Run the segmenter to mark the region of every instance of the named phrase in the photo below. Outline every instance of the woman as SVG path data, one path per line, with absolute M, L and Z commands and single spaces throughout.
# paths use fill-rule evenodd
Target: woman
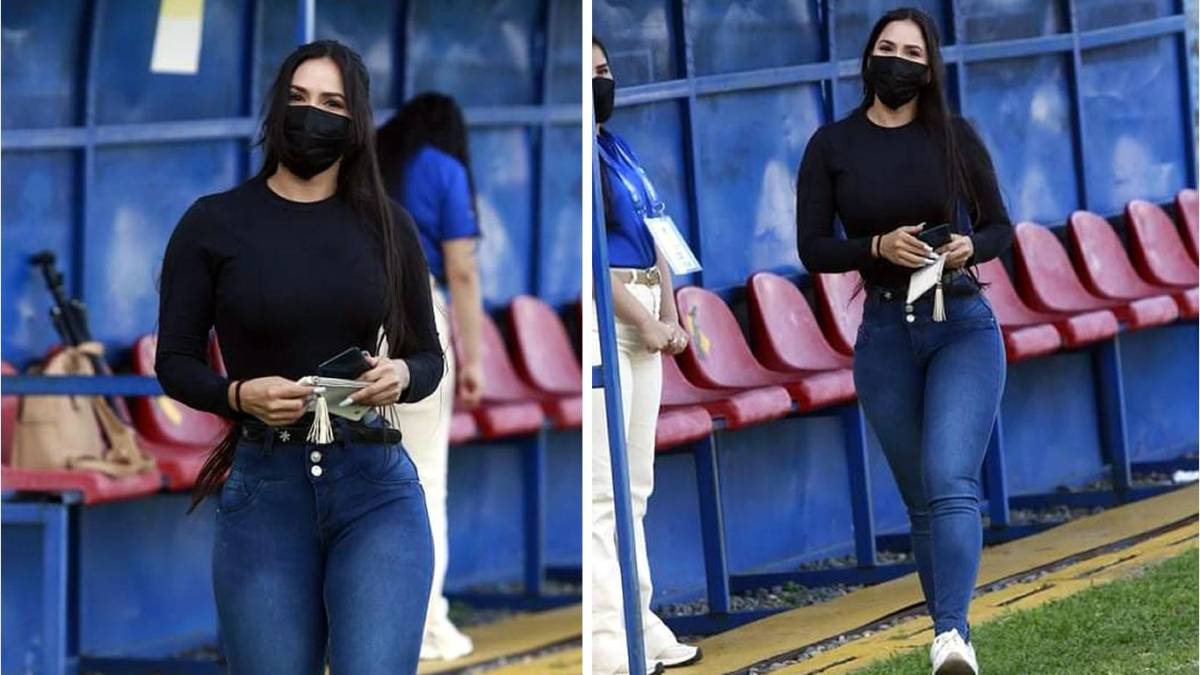
M 450 426 L 455 396 L 455 373 L 457 369 L 457 394 L 464 404 L 472 407 L 480 401 L 484 383 L 481 356 L 482 309 L 479 274 L 475 256 L 479 230 L 475 213 L 473 180 L 470 173 L 467 128 L 460 108 L 451 97 L 428 92 L 411 99 L 378 133 L 380 164 L 388 191 L 413 215 L 429 266 L 438 331 L 447 364 L 447 375 L 434 393 L 419 402 L 395 407 L 396 419 L 422 478 L 434 541 L 434 575 L 420 658 L 452 660 L 469 654 L 473 649 L 471 639 L 459 631 L 449 619 L 449 606 L 442 592 L 448 561 L 446 494 Z M 457 330 L 456 341 L 463 358 L 457 368 L 451 348 L 444 287 L 448 289 Z
M 434 560 L 424 497 L 413 463 L 379 410 L 428 397 L 442 377 L 443 361 L 435 326 L 425 263 L 411 218 L 387 198 L 376 161 L 367 69 L 358 55 L 338 42 L 321 41 L 301 46 L 284 60 L 266 101 L 261 140 L 265 155 L 260 173 L 230 191 L 200 198 L 185 213 L 169 240 L 162 265 L 157 374 L 166 394 L 188 405 L 233 419 L 232 431 L 205 462 L 192 504 L 219 490 L 213 560 L 213 581 L 223 646 L 231 674 L 322 673 L 327 655 L 334 673 L 415 673 Z M 358 379 L 368 384 L 345 402 L 372 407 L 360 423 L 333 416 L 333 443 L 317 445 L 305 438 L 322 416 L 305 414 L 307 398 L 321 391 L 296 382 L 348 347 L 364 351 L 368 368 Z M 205 360 L 207 335 L 215 324 L 230 380 L 211 371 Z M 393 344 L 388 351 L 370 355 L 381 326 Z
M 643 524 L 648 499 L 652 491 L 655 430 L 661 393 L 663 352 L 672 356 L 685 350 L 688 339 L 679 324 L 669 270 L 643 219 L 662 208 L 634 153 L 624 140 L 604 126 L 613 111 L 615 85 L 604 46 L 594 37 L 592 43 L 593 89 L 611 279 L 617 334 L 622 402 L 634 526 L 647 672 L 694 663 L 701 657 L 699 648 L 679 643 L 668 627 L 650 611 L 652 588 Z M 593 391 L 592 460 L 592 637 L 593 673 L 629 672 L 623 618 L 620 572 L 616 553 L 615 520 L 607 430 L 602 391 Z
M 887 13 L 876 23 L 862 55 L 863 104 L 848 117 L 819 129 L 809 143 L 797 179 L 798 253 L 809 272 L 861 271 L 868 293 L 855 347 L 854 378 L 861 405 L 881 444 L 909 512 L 913 548 L 922 588 L 936 630 L 931 652 L 934 673 L 945 675 L 978 671 L 966 616 L 981 556 L 982 534 L 977 495 L 979 473 L 1006 378 L 1005 348 L 993 312 L 975 277 L 963 268 L 997 257 L 1011 243 L 1012 229 L 987 151 L 966 122 L 948 113 L 937 32 L 929 17 L 916 9 L 899 9 Z M 910 274 L 944 256 L 943 303 L 937 291 L 926 292 L 911 304 L 905 304 Z M 960 212 L 970 216 L 971 234 L 950 234 L 951 240 L 935 250 L 917 238 L 922 224 L 961 223 Z M 841 217 L 848 239 L 833 236 L 833 216 Z

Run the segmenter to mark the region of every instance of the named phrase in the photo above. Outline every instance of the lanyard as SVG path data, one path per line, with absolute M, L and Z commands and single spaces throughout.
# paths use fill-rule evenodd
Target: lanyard
M 636 170 L 653 209 L 653 217 L 662 214 L 665 210 L 665 204 L 658 198 L 657 193 L 643 168 L 628 155 L 620 141 L 614 139 L 613 143 L 620 157 L 620 161 L 613 157 L 603 144 L 597 143 L 597 147 L 602 157 L 613 169 L 629 194 L 635 210 L 642 219 L 647 218 L 647 210 L 643 202 L 641 193 L 620 168 L 622 164 Z

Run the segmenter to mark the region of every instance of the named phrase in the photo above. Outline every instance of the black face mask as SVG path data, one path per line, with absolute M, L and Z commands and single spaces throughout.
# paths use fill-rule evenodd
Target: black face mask
M 925 65 L 898 57 L 871 55 L 869 59 L 866 76 L 868 82 L 881 102 L 889 108 L 896 109 L 911 101 L 925 84 L 929 68 Z
M 613 79 L 605 77 L 594 77 L 592 83 L 596 123 L 601 124 L 607 121 L 612 115 L 615 97 L 615 83 Z
M 306 105 L 288 105 L 284 119 L 284 144 L 281 150 L 281 162 L 295 175 L 306 180 L 327 169 L 343 155 L 350 143 L 350 122 L 349 118 Z

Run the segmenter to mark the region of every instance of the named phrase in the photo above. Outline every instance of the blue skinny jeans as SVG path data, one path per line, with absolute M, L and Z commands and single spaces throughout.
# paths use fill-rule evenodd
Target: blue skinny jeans
M 278 431 L 260 442 L 239 438 L 231 471 L 218 499 L 213 557 L 213 581 L 223 648 L 232 675 L 321 675 L 327 656 L 334 674 L 402 674 L 416 673 L 434 562 L 424 495 L 416 469 L 402 445 L 342 440 L 340 432 L 346 421 L 334 416 L 335 443 L 317 446 L 294 436 L 284 441 Z M 368 425 L 381 427 L 387 423 L 371 411 Z
M 968 609 L 977 576 L 982 547 L 982 530 L 979 503 L 979 476 L 1006 380 L 1006 361 L 1003 340 L 989 301 L 970 278 L 960 273 L 944 286 L 946 321 L 932 321 L 934 290 L 906 306 L 904 292 L 868 286 L 862 323 L 856 338 L 854 365 L 855 386 L 867 419 L 879 440 L 910 517 L 912 546 L 926 604 L 937 634 L 954 628 L 969 640 Z

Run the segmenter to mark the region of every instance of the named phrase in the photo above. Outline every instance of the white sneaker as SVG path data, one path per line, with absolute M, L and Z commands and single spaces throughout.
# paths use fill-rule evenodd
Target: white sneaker
M 664 671 L 664 666 L 658 659 L 648 659 L 645 668 L 645 673 L 648 675 L 661 675 Z M 616 675 L 628 675 L 630 671 L 628 668 L 623 665 L 616 673 Z
M 654 659 L 661 662 L 667 668 L 689 665 L 701 661 L 702 655 L 700 648 L 696 646 L 679 643 L 675 643 L 655 656 Z
M 930 654 L 933 675 L 978 675 L 978 667 L 975 652 L 972 646 L 964 641 L 956 629 L 937 634 L 930 648 Z
M 451 623 L 447 621 L 434 630 L 427 630 L 423 638 L 419 659 L 424 660 L 442 660 L 449 661 L 464 657 L 473 651 L 473 643 L 471 639 L 460 631 Z

